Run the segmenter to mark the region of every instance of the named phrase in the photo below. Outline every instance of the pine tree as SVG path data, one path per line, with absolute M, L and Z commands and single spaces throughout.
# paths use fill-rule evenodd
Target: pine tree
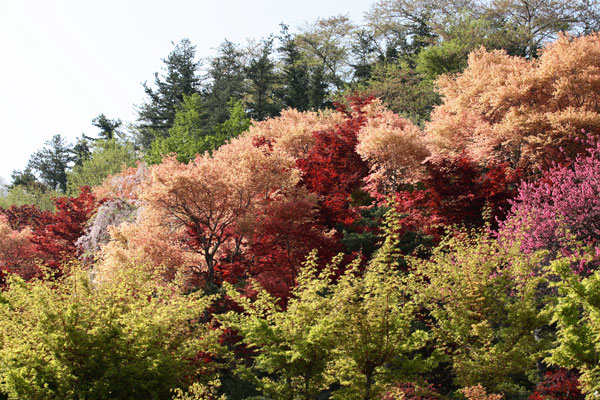
M 177 107 L 183 100 L 184 95 L 191 95 L 199 91 L 200 79 L 198 73 L 200 62 L 195 61 L 195 46 L 187 39 L 182 39 L 175 47 L 173 51 L 163 61 L 165 65 L 163 74 L 155 73 L 155 88 L 149 87 L 147 83 L 143 84 L 148 100 L 138 109 L 137 140 L 144 148 L 148 148 L 156 137 L 166 137 L 174 122 Z

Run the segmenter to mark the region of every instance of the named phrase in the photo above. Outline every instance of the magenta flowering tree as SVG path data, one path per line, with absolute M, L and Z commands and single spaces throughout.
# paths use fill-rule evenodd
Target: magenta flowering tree
M 501 224 L 499 235 L 503 240 L 513 241 L 520 240 L 522 250 L 528 253 L 540 249 L 548 249 L 551 255 L 561 254 L 566 255 L 571 254 L 583 245 L 598 246 L 600 238 L 600 140 L 589 136 L 588 140 L 589 146 L 586 153 L 581 154 L 569 165 L 555 165 L 549 170 L 542 174 L 541 179 L 531 182 L 522 182 L 517 196 L 511 203 L 511 209 L 507 220 Z

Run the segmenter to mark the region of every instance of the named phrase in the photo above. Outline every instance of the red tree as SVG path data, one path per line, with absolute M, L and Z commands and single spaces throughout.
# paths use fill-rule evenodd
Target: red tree
M 297 165 L 303 172 L 303 183 L 310 191 L 320 196 L 321 213 L 326 226 L 333 227 L 339 223 L 350 225 L 357 217 L 356 211 L 351 208 L 351 196 L 361 189 L 364 179 L 369 173 L 368 165 L 356 152 L 356 147 L 358 143 L 358 134 L 368 119 L 362 109 L 372 101 L 373 97 L 350 97 L 351 109 L 339 104 L 338 110 L 345 115 L 344 121 L 329 130 L 314 132 L 315 143 L 306 157 L 297 161 Z
M 529 396 L 529 400 L 584 400 L 585 396 L 581 392 L 579 386 L 579 382 L 576 374 L 572 372 L 562 369 L 546 372 L 544 379 L 539 383 L 534 392 L 534 393 Z
M 34 246 L 37 253 L 48 266 L 59 269 L 66 260 L 79 256 L 80 252 L 76 244 L 77 240 L 84 234 L 87 222 L 98 206 L 95 198 L 88 187 L 82 187 L 80 194 L 76 197 L 60 197 L 54 199 L 56 212 L 43 211 L 34 206 L 25 205 L 18 207 L 13 206 L 2 212 L 6 217 L 11 228 L 17 230 L 27 228 L 31 229 L 30 239 Z

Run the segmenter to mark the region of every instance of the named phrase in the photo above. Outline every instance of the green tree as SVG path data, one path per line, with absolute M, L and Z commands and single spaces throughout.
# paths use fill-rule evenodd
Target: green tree
M 501 22 L 509 32 L 513 32 L 514 45 L 522 49 L 519 55 L 531 58 L 537 57 L 539 51 L 544 44 L 557 38 L 557 32 L 569 32 L 575 34 L 581 34 L 588 28 L 589 22 L 588 14 L 593 13 L 597 14 L 600 8 L 600 3 L 595 0 L 496 0 L 489 3 L 486 9 L 487 18 Z
M 132 143 L 114 138 L 106 140 L 97 140 L 94 144 L 90 157 L 79 165 L 74 166 L 72 170 L 68 172 L 67 176 L 68 180 L 68 189 L 70 194 L 75 195 L 81 186 L 94 186 L 99 185 L 110 175 L 119 173 L 126 167 L 133 167 L 138 159 L 136 152 Z
M 203 100 L 199 94 L 193 94 L 190 96 L 184 96 L 182 104 L 178 107 L 173 125 L 169 130 L 168 136 L 157 138 L 152 144 L 146 156 L 146 160 L 151 164 L 156 164 L 161 162 L 164 156 L 175 152 L 178 161 L 187 163 L 198 154 L 206 150 L 206 133 L 204 129 L 204 123 L 205 119 L 204 112 L 205 108 Z
M 281 31 L 279 36 L 280 46 L 278 49 L 281 60 L 281 74 L 280 78 L 282 86 L 279 92 L 279 96 L 284 106 L 296 109 L 300 111 L 306 111 L 310 108 L 308 91 L 309 85 L 309 69 L 305 61 L 300 48 L 297 42 L 297 38 L 290 33 L 287 25 L 281 24 Z
M 67 188 L 67 174 L 71 163 L 76 160 L 72 153 L 72 147 L 59 135 L 54 135 L 52 139 L 46 142 L 46 147 L 34 153 L 31 157 L 28 163 L 28 167 L 37 174 L 43 183 L 53 190 L 58 190 L 64 193 Z
M 17 185 L 9 187 L 6 193 L 0 197 L 0 207 L 7 209 L 14 205 L 18 206 L 25 205 L 33 205 L 43 210 L 54 210 L 55 206 L 53 200 L 56 197 L 60 197 L 61 193 L 49 189 L 42 185 Z
M 360 258 L 350 265 L 337 281 L 342 255 L 335 258 L 331 264 L 319 271 L 315 252 L 310 256 L 302 269 L 285 311 L 278 304 L 278 300 L 259 288 L 254 302 L 240 294 L 230 285 L 226 285 L 228 295 L 244 308 L 244 313 L 228 313 L 223 323 L 239 332 L 245 344 L 258 353 L 249 366 L 243 364 L 238 368 L 239 373 L 251 380 L 266 394 L 277 399 L 313 399 L 325 389 L 333 390 L 332 399 L 375 399 L 386 388 L 398 380 L 414 378 L 435 364 L 435 358 L 424 357 L 418 353 L 428 343 L 429 333 L 415 325 L 417 306 L 409 297 L 408 288 L 398 268 L 398 257 L 395 251 L 399 239 L 392 229 L 393 214 L 389 214 L 386 241 L 361 274 Z
M 357 86 L 358 90 L 368 92 L 381 99 L 391 110 L 400 115 L 410 119 L 416 124 L 421 125 L 428 120 L 433 107 L 440 103 L 440 98 L 434 89 L 434 82 L 414 70 L 406 63 L 392 63 L 382 62 L 373 66 L 370 79 L 361 85 Z
M 261 40 L 257 45 L 253 46 L 249 49 L 249 59 L 248 64 L 245 69 L 246 78 L 248 83 L 247 88 L 247 93 L 245 97 L 245 102 L 249 110 L 248 114 L 252 118 L 259 121 L 269 117 L 276 116 L 282 108 L 277 100 L 276 94 L 278 83 L 278 78 L 275 69 L 275 62 L 271 59 L 273 51 L 273 38 L 271 38 Z
M 332 311 L 326 323 L 330 324 L 338 336 L 344 339 L 338 341 L 333 351 L 333 360 L 328 369 L 329 373 L 334 375 L 342 387 L 332 398 L 337 399 L 375 399 L 395 382 L 414 379 L 437 364 L 436 354 L 428 358 L 423 351 L 430 339 L 430 333 L 416 323 L 418 305 L 412 298 L 406 281 L 399 268 L 399 254 L 397 250 L 400 238 L 393 228 L 397 217 L 391 210 L 386 216 L 385 241 L 369 262 L 361 274 L 359 270 L 360 263 L 356 262 L 348 268 L 331 292 Z
M 199 91 L 200 85 L 199 68 L 201 63 L 195 60 L 195 46 L 187 39 L 182 39 L 175 47 L 173 51 L 163 61 L 165 65 L 163 74 L 155 73 L 155 88 L 149 87 L 147 83 L 143 84 L 145 92 L 148 97 L 147 101 L 139 107 L 136 129 L 137 141 L 145 148 L 149 148 L 153 140 L 157 137 L 166 137 L 174 122 L 177 107 L 183 100 L 184 95 L 189 96 Z M 119 120 L 108 120 L 113 125 Z M 110 125 L 99 129 L 111 128 Z M 106 122 L 98 120 L 97 123 Z
M 229 111 L 229 118 L 224 122 L 215 126 L 214 131 L 214 135 L 206 138 L 206 140 L 211 147 L 204 150 L 212 150 L 216 149 L 222 145 L 227 141 L 238 136 L 242 133 L 248 130 L 251 125 L 251 120 L 247 115 L 241 100 L 236 101 L 230 100 L 228 105 Z
M 15 276 L 9 278 L 7 289 L 0 294 L 0 333 L 1 341 L 0 390 L 11 398 L 28 399 L 168 399 L 173 388 L 187 388 L 191 380 L 210 379 L 214 364 L 196 363 L 191 362 L 199 351 L 215 355 L 220 351 L 217 342 L 218 331 L 212 331 L 199 319 L 214 300 L 199 293 L 180 295 L 176 286 L 157 284 L 157 277 L 140 266 L 122 270 L 109 282 L 93 281 L 88 271 L 76 266 L 72 272 L 56 280 L 34 280 L 27 283 Z
M 255 301 L 251 301 L 229 284 L 224 285 L 229 296 L 243 308 L 243 313 L 230 312 L 222 318 L 225 325 L 236 330 L 248 347 L 256 352 L 249 366 L 244 363 L 239 363 L 237 373 L 254 384 L 263 393 L 278 399 L 311 399 L 324 390 L 333 382 L 332 377 L 325 373 L 336 339 L 333 327 L 324 321 L 332 310 L 330 299 L 327 295 L 333 283 L 331 276 L 334 263 L 319 273 L 316 267 L 316 254 L 312 253 L 297 279 L 297 285 L 285 310 L 278 304 L 279 300 L 259 287 L 259 293 Z
M 43 210 L 54 210 L 53 198 L 60 196 L 60 193 L 50 189 L 47 185 L 41 183 L 32 171 L 29 165 L 22 171 L 18 170 L 14 170 L 11 175 L 11 183 L 6 186 L 6 191 L 0 198 L 0 207 L 7 209 L 13 205 L 19 206 L 24 205 L 34 205 Z
M 101 130 L 98 134 L 100 139 L 110 140 L 114 138 L 119 133 L 119 129 L 123 122 L 119 119 L 110 119 L 102 113 L 92 119 L 92 125 Z
M 543 307 L 547 300 L 540 288 L 547 286 L 545 276 L 541 274 L 539 266 L 546 255 L 543 251 L 531 254 L 523 254 L 518 243 L 505 247 L 488 234 L 472 233 L 462 231 L 443 240 L 428 260 L 412 259 L 410 265 L 413 270 L 414 288 L 414 297 L 428 312 L 436 346 L 443 353 L 451 367 L 454 383 L 460 387 L 474 386 L 478 384 L 495 393 L 502 392 L 510 399 L 526 399 L 537 380 L 537 365 L 551 346 L 551 341 L 544 333 L 550 321 L 550 313 Z
M 350 61 L 349 57 L 351 48 L 350 41 L 351 34 L 355 28 L 353 24 L 347 16 L 340 15 L 327 18 L 320 18 L 312 24 L 307 25 L 303 27 L 301 33 L 296 37 L 298 46 L 304 51 L 309 67 L 321 67 L 317 70 L 323 74 L 323 77 L 328 86 L 339 91 L 344 89 L 345 83 L 349 81 L 351 70 Z
M 590 276 L 584 277 L 571 271 L 573 263 L 596 258 L 594 249 L 587 254 L 574 258 L 564 258 L 554 261 L 551 265 L 551 271 L 561 278 L 556 284 L 558 291 L 557 303 L 553 311 L 553 322 L 558 327 L 556 346 L 552 351 L 548 361 L 552 364 L 571 369 L 577 369 L 581 374 L 580 381 L 582 385 L 582 392 L 586 393 L 586 399 L 597 399 L 600 388 L 600 271 L 594 271 Z
M 206 102 L 209 126 L 212 127 L 227 120 L 229 116 L 227 105 L 232 98 L 235 101 L 242 99 L 246 93 L 244 65 L 243 60 L 244 53 L 232 42 L 226 40 L 219 46 L 217 56 L 211 59 L 208 71 L 209 84 L 206 89 Z

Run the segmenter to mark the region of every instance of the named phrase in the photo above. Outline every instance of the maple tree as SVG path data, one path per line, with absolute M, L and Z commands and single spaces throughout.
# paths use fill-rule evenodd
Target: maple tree
M 332 229 L 338 223 L 349 225 L 357 218 L 356 213 L 350 208 L 351 196 L 361 189 L 363 179 L 367 176 L 369 171 L 367 163 L 356 153 L 355 149 L 358 143 L 358 133 L 366 123 L 367 117 L 363 108 L 371 102 L 373 98 L 352 97 L 350 101 L 350 109 L 343 105 L 339 105 L 339 111 L 345 115 L 344 121 L 327 130 L 314 132 L 314 144 L 305 158 L 297 159 L 297 164 L 302 173 L 302 182 L 310 191 L 319 195 L 319 203 L 324 224 Z
M 542 381 L 537 386 L 533 394 L 529 396 L 528 400 L 584 400 L 584 397 L 580 389 L 577 375 L 571 371 L 563 369 L 556 370 L 551 370 L 546 372 Z
M 78 197 L 58 197 L 53 199 L 55 207 L 54 212 L 40 210 L 36 207 L 28 205 L 18 206 L 13 206 L 3 212 L 11 229 L 20 230 L 28 227 L 31 231 L 28 237 L 41 261 L 48 266 L 55 269 L 61 269 L 63 263 L 72 258 L 76 258 L 82 253 L 77 243 L 78 239 L 84 235 L 87 223 L 97 207 L 96 199 L 89 187 L 82 187 Z
M 541 334 L 539 328 L 546 327 L 550 321 L 550 315 L 541 309 L 546 302 L 539 294 L 538 287 L 545 282 L 543 277 L 533 274 L 544 256 L 544 251 L 527 255 L 522 253 L 517 245 L 507 248 L 503 247 L 488 233 L 470 233 L 466 231 L 460 231 L 451 236 L 447 237 L 433 251 L 429 259 L 410 258 L 413 298 L 428 311 L 427 324 L 431 327 L 437 348 L 451 366 L 451 373 L 456 384 L 462 387 L 483 384 L 486 389 L 516 398 L 523 397 L 527 390 L 538 363 L 550 346 L 548 338 Z
M 357 137 L 356 152 L 368 163 L 371 172 L 366 180 L 371 193 L 386 194 L 392 193 L 405 183 L 413 183 L 423 178 L 425 174 L 422 164 L 429 155 L 424 138 L 423 132 L 416 126 L 409 121 L 398 116 L 391 111 L 384 108 L 379 101 L 373 101 L 362 109 L 367 113 L 367 118 Z
M 30 228 L 24 228 L 20 230 L 13 229 L 10 225 L 7 217 L 0 215 L 0 280 L 3 285 L 6 273 L 15 273 L 26 279 L 30 279 L 39 272 L 36 263 L 39 254 L 36 250 L 31 240 L 32 233 Z
M 597 256 L 597 249 L 587 247 L 580 255 L 559 258 L 550 264 L 550 269 L 556 276 L 560 277 L 554 285 L 558 288 L 557 304 L 552 308 L 553 318 L 552 322 L 556 324 L 557 330 L 555 345 L 548 360 L 553 365 L 569 369 L 576 369 L 579 374 L 580 390 L 586 395 L 586 399 L 593 399 L 600 389 L 600 370 L 597 366 L 600 352 L 600 343 L 597 339 L 600 332 L 600 308 L 598 304 L 598 293 L 600 293 L 600 271 L 597 270 L 585 277 L 573 271 L 572 265 L 579 260 L 588 261 Z
M 194 358 L 200 349 L 209 354 L 219 354 L 218 332 L 198 318 L 216 298 L 199 293 L 178 294 L 175 285 L 158 285 L 156 276 L 138 266 L 118 271 L 118 276 L 108 284 L 94 280 L 86 269 L 76 266 L 70 273 L 51 281 L 47 279 L 35 279 L 27 283 L 15 275 L 9 278 L 7 288 L 0 293 L 0 332 L 3 342 L 0 352 L 4 361 L 0 367 L 0 389 L 12 398 L 56 398 L 125 399 L 138 398 L 161 399 L 170 398 L 171 388 L 188 388 L 192 380 L 209 381 L 216 364 L 195 363 Z
M 437 82 L 444 102 L 434 110 L 425 129 L 434 156 L 457 155 L 464 151 L 476 162 L 508 162 L 512 165 L 529 168 L 546 165 L 548 160 L 563 156 L 558 149 L 563 148 L 570 157 L 586 148 L 576 139 L 582 137 L 581 130 L 598 134 L 600 126 L 600 115 L 597 108 L 600 79 L 597 73 L 600 50 L 600 34 L 594 34 L 577 38 L 564 35 L 544 48 L 538 60 L 528 60 L 519 57 L 509 56 L 502 50 L 487 51 L 483 48 L 470 54 L 467 68 L 456 76 L 441 76 Z
M 206 282 L 212 285 L 216 265 L 226 246 L 230 246 L 234 255 L 238 253 L 244 236 L 251 231 L 254 224 L 252 211 L 268 200 L 278 191 L 284 191 L 295 186 L 299 179 L 299 172 L 293 168 L 293 159 L 280 151 L 274 151 L 267 145 L 257 145 L 249 135 L 232 140 L 229 144 L 220 148 L 211 155 L 200 155 L 188 164 L 182 164 L 171 158 L 167 158 L 160 164 L 153 167 L 151 179 L 145 183 L 140 196 L 150 211 L 154 210 L 158 213 L 166 216 L 164 223 L 182 226 L 188 229 L 188 234 L 191 239 L 190 247 L 201 254 L 203 258 L 203 266 L 206 270 Z

